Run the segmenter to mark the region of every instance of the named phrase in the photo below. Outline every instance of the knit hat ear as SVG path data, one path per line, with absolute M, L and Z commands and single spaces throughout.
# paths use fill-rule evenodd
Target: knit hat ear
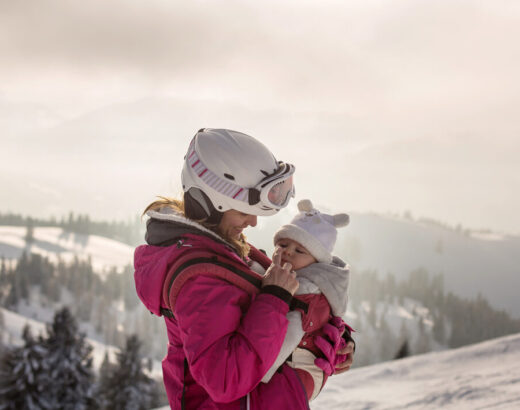
M 311 201 L 308 199 L 303 199 L 305 200 L 300 200 L 297 205 L 299 211 L 302 212 L 309 212 L 313 210 L 313 206 Z
M 341 213 L 343 214 L 339 214 L 333 215 L 333 224 L 336 228 L 343 227 L 348 225 L 350 221 L 349 215 L 347 214 Z

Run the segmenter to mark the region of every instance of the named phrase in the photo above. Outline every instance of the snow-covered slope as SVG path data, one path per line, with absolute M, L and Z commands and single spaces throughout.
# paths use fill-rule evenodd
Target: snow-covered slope
M 329 378 L 324 390 L 317 399 L 311 402 L 311 410 L 439 410 L 473 410 L 477 409 L 510 410 L 520 409 L 520 333 L 470 346 L 452 350 L 422 355 L 352 370 L 344 374 Z M 168 410 L 168 406 L 157 410 Z
M 28 246 L 25 240 L 26 228 L 14 226 L 0 226 L 0 256 L 13 260 L 18 259 L 24 250 L 44 256 L 55 262 L 59 257 L 65 261 L 71 260 L 76 255 L 81 259 L 91 257 L 94 270 L 101 272 L 114 266 L 120 269 L 133 262 L 133 254 L 134 248 L 120 242 L 100 236 L 69 233 L 64 232 L 61 228 L 53 227 L 34 227 L 34 241 Z
M 357 409 L 501 409 L 520 409 L 520 333 L 462 348 L 440 352 L 436 352 L 352 370 L 344 374 L 330 378 L 323 392 L 311 405 L 312 410 Z

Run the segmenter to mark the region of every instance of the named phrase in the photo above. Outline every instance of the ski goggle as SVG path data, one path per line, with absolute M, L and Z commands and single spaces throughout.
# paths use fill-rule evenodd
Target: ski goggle
M 295 167 L 293 165 L 279 162 L 279 168 L 273 174 L 267 175 L 255 188 L 249 188 L 248 201 L 250 205 L 255 205 L 260 202 L 264 210 L 273 209 L 280 209 L 286 206 L 290 199 L 295 196 L 295 188 L 293 182 L 293 175 L 295 171 Z
M 256 207 L 264 211 L 279 210 L 285 207 L 289 201 L 295 194 L 295 190 L 293 182 L 293 175 L 296 169 L 293 165 L 284 163 L 279 160 L 277 170 L 270 175 L 263 171 L 265 176 L 255 187 L 251 188 L 242 187 L 230 181 L 224 180 L 208 168 L 200 158 L 195 149 L 194 138 L 191 143 L 185 158 L 187 165 L 195 174 L 199 178 L 207 185 L 220 194 L 238 201 L 247 203 L 251 206 Z

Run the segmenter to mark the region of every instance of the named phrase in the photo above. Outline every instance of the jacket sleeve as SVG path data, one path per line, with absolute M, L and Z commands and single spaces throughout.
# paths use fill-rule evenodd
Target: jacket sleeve
M 261 293 L 250 303 L 251 296 L 241 289 L 220 279 L 202 275 L 198 275 L 185 283 L 178 295 L 175 307 L 175 315 L 178 322 L 185 353 L 192 376 L 207 392 L 215 402 L 233 402 L 253 390 L 274 362 L 282 345 L 288 325 L 286 315 L 289 309 L 288 303 L 281 298 L 269 293 Z

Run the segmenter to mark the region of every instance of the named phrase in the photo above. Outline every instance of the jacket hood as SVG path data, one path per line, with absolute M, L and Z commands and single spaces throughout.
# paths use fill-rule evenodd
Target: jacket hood
M 202 249 L 229 257 L 243 262 L 231 246 L 219 236 L 211 231 L 179 214 L 162 210 L 158 211 L 151 211 L 147 213 L 150 218 L 147 224 L 146 240 L 148 244 L 137 247 L 134 253 L 134 277 L 138 296 L 149 311 L 159 316 L 162 305 L 162 297 L 163 285 L 167 274 L 174 261 L 188 251 Z
M 345 314 L 348 300 L 348 295 L 347 293 L 349 281 L 349 266 L 338 257 L 334 256 L 331 263 L 314 263 L 306 267 L 296 271 L 298 277 L 306 279 L 316 285 L 325 296 L 331 306 L 331 310 L 335 316 L 342 316 Z
M 158 246 L 169 246 L 175 243 L 176 239 L 186 234 L 192 234 L 205 236 L 224 244 L 232 246 L 217 234 L 198 223 L 183 216 L 170 208 L 165 207 L 157 211 L 149 211 L 145 214 L 150 218 L 147 222 L 147 230 L 145 236 L 145 240 L 149 245 Z

